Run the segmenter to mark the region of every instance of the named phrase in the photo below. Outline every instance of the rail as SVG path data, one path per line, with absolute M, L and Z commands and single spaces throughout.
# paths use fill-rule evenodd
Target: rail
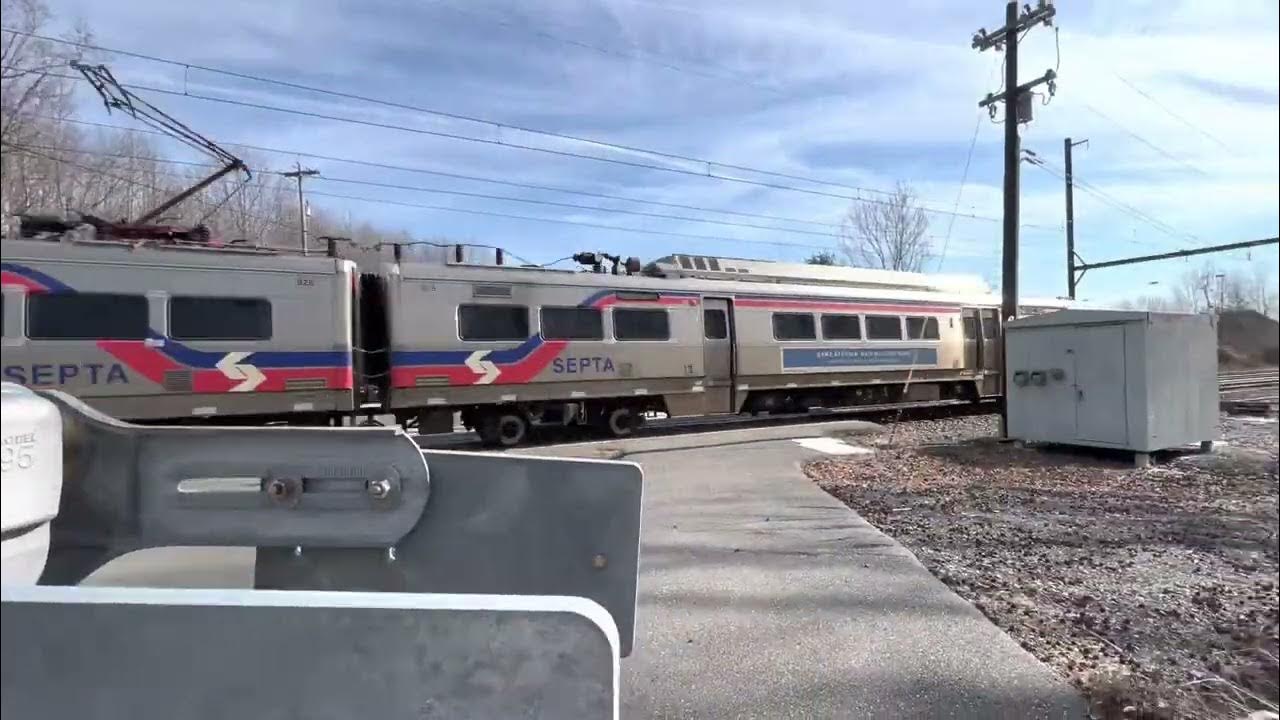
M 1280 369 L 1273 368 L 1254 370 L 1224 372 L 1218 374 L 1218 386 L 1220 391 L 1226 391 L 1270 387 L 1268 386 L 1280 384 Z

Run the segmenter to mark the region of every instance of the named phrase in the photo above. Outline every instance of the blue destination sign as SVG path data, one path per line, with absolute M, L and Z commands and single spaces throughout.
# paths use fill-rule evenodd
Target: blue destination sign
M 937 349 L 931 348 L 783 348 L 783 370 L 871 366 L 931 366 L 937 364 Z

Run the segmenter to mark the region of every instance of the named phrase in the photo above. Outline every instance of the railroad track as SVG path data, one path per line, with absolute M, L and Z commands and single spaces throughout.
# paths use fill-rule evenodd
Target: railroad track
M 687 418 L 668 418 L 650 419 L 635 433 L 635 437 L 649 437 L 694 432 L 810 423 L 846 419 L 860 419 L 876 422 L 931 419 L 935 418 L 997 413 L 999 406 L 994 402 L 973 403 L 966 401 L 939 401 L 895 405 L 891 404 L 873 405 L 799 413 L 753 416 L 736 415 Z M 1225 372 L 1218 375 L 1219 390 L 1224 403 L 1275 403 L 1280 390 L 1280 368 Z M 418 443 L 424 448 L 447 449 L 478 449 L 481 445 L 473 432 L 462 432 L 417 436 Z M 580 428 L 540 428 L 529 446 L 540 446 L 605 439 L 600 436 L 582 432 Z
M 829 422 L 844 419 L 877 422 L 921 420 L 973 415 L 984 415 L 998 412 L 998 404 L 992 401 L 976 403 L 960 400 L 901 404 L 867 405 L 847 408 L 815 410 L 811 412 L 753 416 L 737 415 L 685 418 L 663 418 L 647 420 L 632 437 L 652 437 L 685 433 Z M 604 436 L 583 432 L 581 428 L 542 427 L 525 447 L 610 439 Z M 475 434 L 470 432 L 455 432 L 442 434 L 416 436 L 415 440 L 425 449 L 451 449 L 460 450 L 479 449 L 481 444 Z
M 1274 414 L 1277 405 L 1280 405 L 1280 368 L 1265 368 L 1253 370 L 1224 372 L 1219 374 L 1219 396 L 1222 409 L 1230 414 L 1269 415 Z
M 1222 372 L 1218 376 L 1219 391 L 1226 391 L 1257 388 L 1275 385 L 1280 385 L 1280 369 L 1274 368 L 1253 370 Z

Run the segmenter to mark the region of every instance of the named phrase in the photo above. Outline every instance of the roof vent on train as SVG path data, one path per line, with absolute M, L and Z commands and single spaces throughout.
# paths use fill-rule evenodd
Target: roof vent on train
M 656 259 L 645 267 L 645 274 L 658 277 L 677 278 L 696 278 L 777 283 L 790 283 L 886 289 L 985 293 L 991 290 L 979 276 L 940 275 L 840 266 L 830 266 L 684 254 L 675 254 Z

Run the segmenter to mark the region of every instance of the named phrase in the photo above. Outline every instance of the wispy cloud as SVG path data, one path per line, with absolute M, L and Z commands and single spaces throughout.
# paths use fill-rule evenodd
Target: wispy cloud
M 535 4 L 488 0 L 259 2 L 236 0 L 205 6 L 149 0 L 65 0 L 56 8 L 65 20 L 82 16 L 108 45 L 492 119 L 508 126 L 495 128 L 109 57 L 121 77 L 175 87 L 197 85 L 221 96 L 627 160 L 650 156 L 522 133 L 509 126 L 522 125 L 865 187 L 890 188 L 897 180 L 911 181 L 929 206 L 995 217 L 1001 213 L 1001 129 L 980 116 L 976 101 L 1000 84 L 998 56 L 968 47 L 974 29 L 999 25 L 1001 7 L 926 0 L 896 3 L 650 0 L 550 0 Z M 1190 0 L 1154 3 L 1061 2 L 1057 44 L 1052 29 L 1033 30 L 1022 49 L 1024 80 L 1056 66 L 1059 92 L 1023 132 L 1023 145 L 1056 161 L 1064 136 L 1090 140 L 1077 150 L 1076 173 L 1110 197 L 1211 243 L 1275 234 L 1280 196 L 1277 9 L 1268 1 L 1222 4 Z M 316 119 L 162 97 L 176 113 L 219 138 L 694 205 L 838 222 L 848 205 L 845 200 Z M 683 248 L 797 260 L 828 241 L 815 236 L 386 190 L 376 197 L 583 222 L 794 243 L 796 249 L 642 235 L 364 203 L 347 203 L 353 214 L 425 235 L 485 239 L 510 245 L 522 255 L 552 259 L 583 247 L 610 247 L 628 254 L 656 255 Z M 1062 182 L 1038 169 L 1023 166 L 1023 220 L 1038 227 L 1024 231 L 1024 287 L 1040 296 L 1062 292 Z M 1177 247 L 1182 242 L 1082 191 L 1076 224 L 1082 253 L 1097 257 Z M 938 215 L 929 230 L 947 244 L 946 270 L 984 273 L 998 266 L 999 223 Z M 495 190 L 481 183 L 433 179 L 391 171 L 333 165 L 322 172 L 361 179 Z M 1101 293 L 1122 292 L 1127 279 L 1101 272 L 1087 281 Z M 1179 273 L 1177 263 L 1142 269 L 1155 277 Z M 562 200 L 573 197 L 529 190 L 523 197 Z M 974 149 L 963 193 L 959 183 L 972 140 Z M 843 193 L 842 189 L 783 179 L 782 183 Z M 573 201 L 617 208 L 635 205 L 577 198 Z

